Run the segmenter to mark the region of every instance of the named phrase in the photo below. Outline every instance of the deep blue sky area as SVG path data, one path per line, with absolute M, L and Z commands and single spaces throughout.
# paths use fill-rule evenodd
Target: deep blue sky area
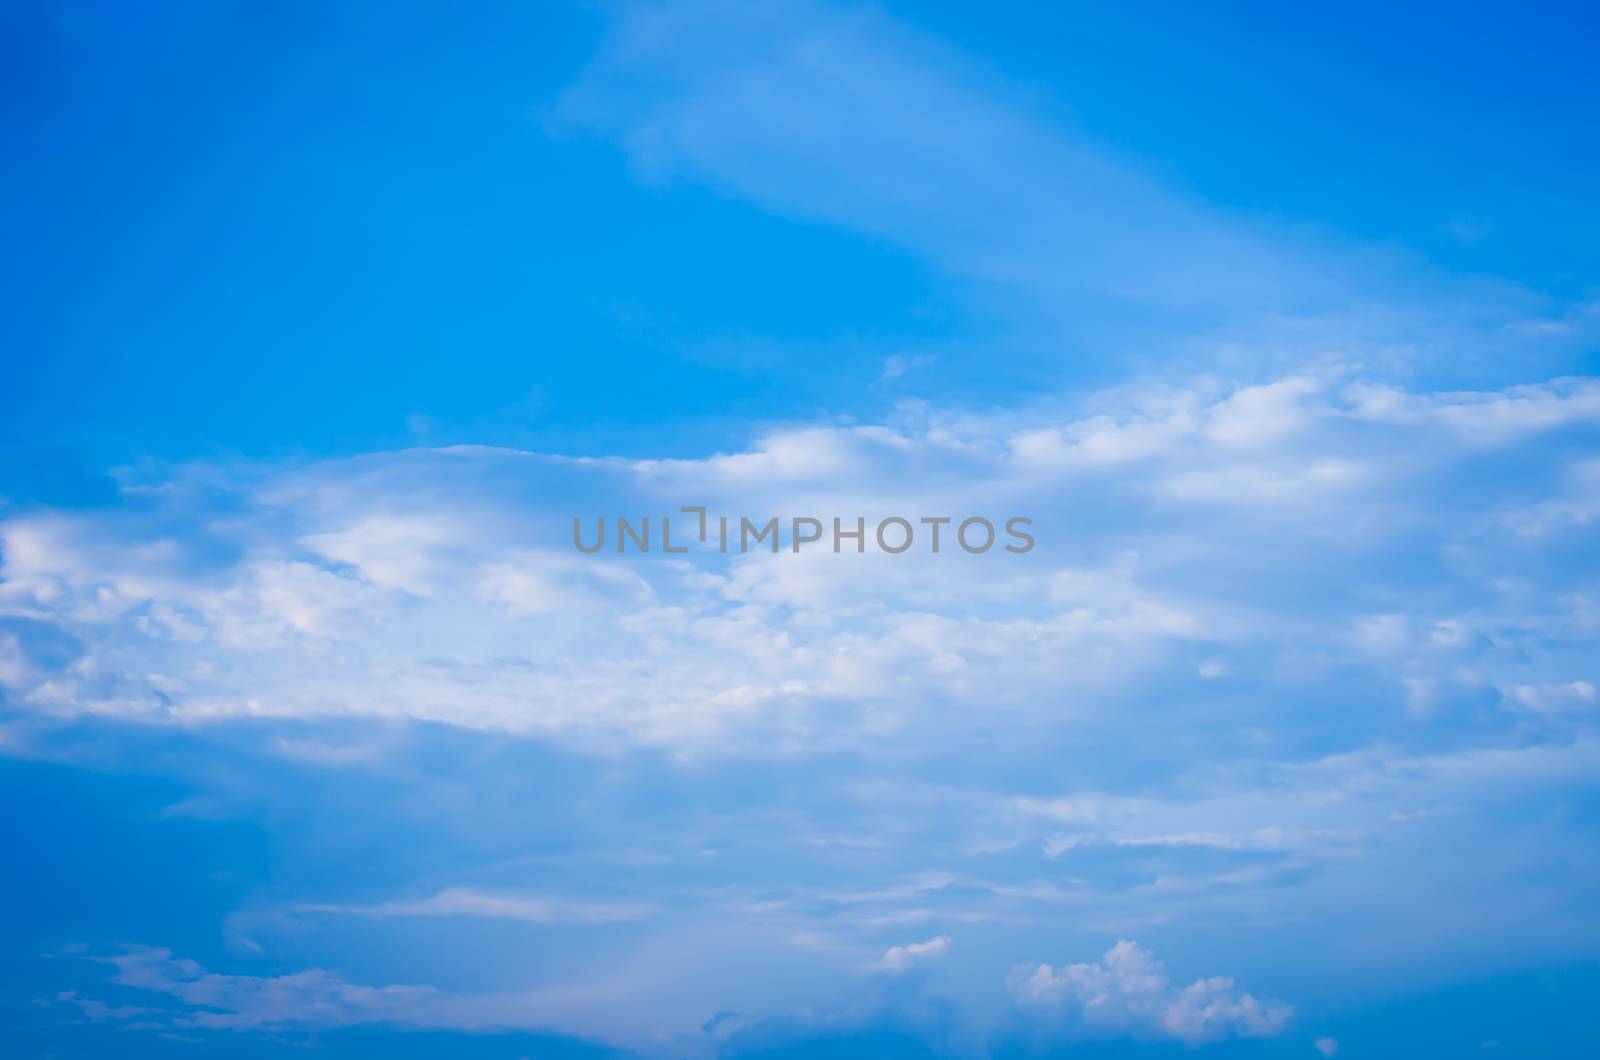
M 172 460 L 220 450 L 258 456 L 338 453 L 423 440 L 486 441 L 568 451 L 701 453 L 744 441 L 739 422 L 879 412 L 874 349 L 1007 341 L 981 306 L 953 298 L 932 267 L 884 240 L 781 218 L 684 181 L 639 182 L 612 144 L 547 127 L 550 104 L 581 71 L 603 32 L 604 10 L 583 5 L 479 4 L 470 16 L 406 5 L 170 4 L 155 10 L 77 2 L 6 5 L 4 168 L 7 365 L 0 430 L 11 494 L 33 490 L 18 464 L 78 466 L 85 474 L 147 456 Z M 1405 249 L 1453 272 L 1493 274 L 1563 300 L 1585 298 L 1600 265 L 1600 221 L 1590 189 L 1597 164 L 1595 17 L 1590 5 L 1349 5 L 1317 9 L 1265 4 L 932 5 L 889 5 L 1012 79 L 1029 105 L 1084 132 L 1169 185 L 1236 212 Z M 948 356 L 946 388 L 976 407 L 1015 395 L 1055 369 L 959 371 Z

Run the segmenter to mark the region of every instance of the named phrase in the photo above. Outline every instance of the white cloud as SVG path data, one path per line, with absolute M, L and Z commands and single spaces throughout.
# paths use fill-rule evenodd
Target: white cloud
M 19 514 L 1 523 L 0 617 L 45 624 L 78 653 L 70 662 L 16 638 L 0 640 L 0 677 L 13 704 L 59 714 L 90 711 L 157 720 L 366 714 L 553 735 L 584 745 L 606 740 L 685 747 L 808 746 L 903 729 L 914 712 L 931 738 L 929 702 L 979 702 L 1022 718 L 1066 710 L 1085 720 L 1134 673 L 1220 673 L 1209 652 L 1227 643 L 1231 670 L 1256 647 L 1326 655 L 1355 628 L 1350 663 L 1381 671 L 1416 718 L 1437 716 L 1474 687 L 1508 689 L 1506 707 L 1575 722 L 1583 688 L 1600 678 L 1565 647 L 1592 636 L 1582 601 L 1600 596 L 1581 574 L 1541 594 L 1483 596 L 1501 581 L 1466 575 L 1430 579 L 1426 600 L 1455 599 L 1454 610 L 1401 606 L 1410 566 L 1395 546 L 1527 564 L 1531 544 L 1509 513 L 1531 511 L 1523 478 L 1481 482 L 1469 506 L 1428 492 L 1431 479 L 1472 459 L 1490 441 L 1430 433 L 1428 409 L 1516 404 L 1565 407 L 1579 391 L 1565 383 L 1473 398 L 1408 395 L 1393 400 L 1417 415 L 1384 416 L 1303 374 L 1232 391 L 1213 382 L 1131 398 L 1134 411 L 1097 410 L 1051 431 L 1053 449 L 1030 452 L 1012 417 L 962 419 L 957 439 L 943 427 L 811 427 L 772 434 L 749 452 L 662 462 L 578 461 L 493 449 L 414 450 L 240 476 L 214 471 L 207 492 L 173 486 L 140 495 L 159 519 L 111 510 Z M 583 556 L 569 548 L 572 513 L 671 512 L 691 500 L 736 516 L 1028 513 L 1040 546 L 1028 556 L 854 552 L 720 557 L 699 547 L 684 557 Z M 1550 490 L 1577 495 L 1587 483 L 1551 451 Z M 1532 621 L 1545 632 L 1535 653 L 1498 651 Z M 1297 596 L 1274 593 L 1275 571 L 1306 579 Z M 226 520 L 211 509 L 217 490 L 233 499 Z M 1113 452 L 1121 470 L 1107 477 L 1094 470 Z M 1323 557 L 1315 570 L 1298 558 L 1310 546 Z
M 1518 806 L 1546 804 L 1595 775 L 1600 589 L 1576 512 L 1593 489 L 1593 457 L 1577 445 L 1522 446 L 1526 433 L 1467 439 L 1429 413 L 1390 419 L 1360 413 L 1341 387 L 1298 374 L 1274 383 L 1098 394 L 1070 416 L 1037 408 L 975 416 L 939 412 L 871 429 L 819 425 L 704 461 L 569 460 L 495 449 L 412 450 L 287 468 L 208 469 L 205 491 L 173 481 L 99 509 L 17 512 L 0 522 L 0 659 L 8 753 L 83 715 L 191 727 L 182 739 L 226 738 L 242 718 L 258 751 L 305 769 L 438 782 L 404 756 L 411 721 L 454 726 L 449 740 L 561 755 L 609 778 L 568 809 L 581 865 L 630 866 L 601 897 L 529 858 L 531 839 L 451 877 L 493 885 L 441 889 L 437 877 L 346 892 L 401 896 L 362 905 L 286 900 L 282 918 L 379 917 L 396 933 L 444 916 L 630 936 L 602 961 L 626 980 L 453 1006 L 437 1020 L 538 1021 L 576 1033 L 618 1034 L 613 1012 L 649 996 L 658 1007 L 630 1018 L 627 1034 L 697 1024 L 729 998 L 678 995 L 676 925 L 717 923 L 750 969 L 815 960 L 819 979 L 874 963 L 887 972 L 933 958 L 936 939 L 890 948 L 883 934 L 962 924 L 961 973 L 998 981 L 1019 956 L 1008 941 L 1039 923 L 1127 935 L 1173 922 L 1301 932 L 1328 909 L 1360 907 L 1365 942 L 1403 920 L 1435 957 L 1489 915 L 1506 936 L 1541 926 L 1488 879 L 1456 903 L 1388 906 L 1339 890 L 1388 895 L 1420 865 L 1477 882 L 1471 844 L 1442 842 L 1449 829 L 1519 834 Z M 1028 513 L 1040 543 L 1029 556 L 843 554 L 582 556 L 569 549 L 572 514 L 673 513 L 686 502 L 737 515 Z M 1090 1021 L 1072 969 L 1029 970 L 1037 1003 L 1058 1022 L 1187 1040 L 1273 1027 L 1284 1010 L 1214 980 L 1137 995 L 1115 985 Z M 1558 859 L 1587 838 L 1528 830 L 1552 841 L 1507 858 L 1506 880 L 1564 880 Z M 408 801 L 475 830 L 477 807 L 506 785 L 489 755 L 482 788 Z M 1025 458 L 1014 442 L 1026 430 L 1051 431 L 1060 449 Z M 321 979 L 305 982 L 359 1017 L 362 995 Z M 1339 484 L 1301 485 L 1329 460 L 1363 469 Z M 766 796 L 725 779 L 746 768 L 772 781 Z M 783 1003 L 753 983 L 741 1012 Z M 1580 900 L 1557 888 L 1546 909 L 1571 910 Z M 800 862 L 773 857 L 775 845 L 803 844 Z M 1486 451 L 1514 473 L 1481 473 Z M 236 814 L 241 800 L 192 803 Z
M 1569 711 L 1584 711 L 1593 709 L 1597 701 L 1597 687 L 1589 681 L 1579 680 L 1567 682 L 1541 685 L 1520 685 L 1514 691 L 1514 701 L 1525 709 L 1542 713 L 1557 714 Z
M 1008 985 L 1022 1010 L 1059 1024 L 1067 1030 L 1091 1035 L 1132 1033 L 1141 1036 L 1173 1039 L 1192 1045 L 1234 1037 L 1270 1037 L 1279 1033 L 1293 1017 L 1292 1007 L 1274 999 L 1260 1000 L 1236 989 L 1233 979 L 1221 977 L 1202 978 L 1183 988 L 1172 984 L 1162 964 L 1133 941 L 1119 941 L 1097 962 L 1053 967 L 1045 964 L 1015 968 Z
M 649 915 L 649 907 L 639 903 L 583 901 L 518 894 L 492 893 L 461 887 L 447 889 L 423 899 L 389 901 L 367 906 L 304 904 L 297 907 L 300 912 L 385 917 L 474 917 L 517 920 L 539 923 L 598 923 L 633 920 Z
M 439 514 L 417 515 L 398 515 L 382 512 L 368 512 L 332 531 L 304 535 L 299 542 L 325 560 L 353 566 L 365 580 L 382 587 L 399 589 L 419 595 L 428 595 L 443 565 L 440 551 L 466 545 L 472 540 L 469 532 L 454 520 Z
M 1336 1039 L 1329 1037 L 1318 1037 L 1313 1043 L 1315 1049 L 1324 1057 L 1333 1057 L 1339 1052 L 1339 1044 Z
M 1353 382 L 1346 392 L 1353 416 L 1379 422 L 1441 425 L 1456 433 L 1463 443 L 1474 446 L 1498 444 L 1525 435 L 1578 423 L 1600 421 L 1600 381 L 1584 378 L 1562 378 L 1543 384 L 1513 386 L 1503 391 L 1411 394 L 1389 385 Z
M 172 1026 L 231 1030 L 276 1027 L 292 1024 L 339 1026 L 384 1021 L 427 1022 L 425 1013 L 445 995 L 429 987 L 402 985 L 377 987 L 353 983 L 325 970 L 311 969 L 291 974 L 267 977 L 211 973 L 191 960 L 174 957 L 168 949 L 142 948 L 101 960 L 117 969 L 111 980 L 119 985 L 170 996 L 185 1007 L 166 1016 Z M 151 1010 L 139 1009 L 139 1015 L 148 1016 Z
M 913 965 L 940 957 L 946 952 L 950 945 L 950 937 L 941 935 L 923 942 L 890 947 L 873 966 L 875 969 L 895 974 L 909 970 Z
M 796 2 L 751 7 L 702 2 L 624 9 L 596 56 L 548 115 L 550 129 L 596 131 L 614 140 L 640 175 L 651 182 L 696 181 L 781 215 L 834 224 L 901 245 L 972 283 L 1003 290 L 1037 317 L 1073 325 L 1088 317 L 1114 324 L 1185 313 L 1183 352 L 1227 351 L 1240 334 L 1271 335 L 1286 347 L 1387 346 L 1371 335 L 1419 317 L 1461 326 L 1459 302 L 1432 311 L 1407 305 L 1403 291 L 1431 287 L 1412 264 L 1383 248 L 1311 247 L 1302 233 L 1280 232 L 1213 209 L 1138 172 L 1115 150 L 1033 112 L 1031 89 L 1011 90 L 951 48 L 877 9 Z M 1535 299 L 1509 285 L 1478 281 L 1456 296 L 1499 308 L 1495 323 L 1526 317 Z M 1219 335 L 1195 336 L 1202 306 L 1205 321 L 1227 320 Z

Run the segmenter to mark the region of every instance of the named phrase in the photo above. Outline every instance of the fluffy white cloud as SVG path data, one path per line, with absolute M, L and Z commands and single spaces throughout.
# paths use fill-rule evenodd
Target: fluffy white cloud
M 1443 409 L 1535 406 L 1541 413 L 1497 416 L 1536 431 L 1593 418 L 1587 388 L 1566 383 L 1497 395 L 1384 397 L 1301 374 L 1270 384 L 1221 391 L 1213 383 L 1042 431 L 1016 432 L 1008 420 L 962 420 L 957 443 L 947 425 L 803 429 L 772 436 L 748 453 L 672 462 L 571 461 L 492 449 L 417 450 L 239 477 L 226 518 L 217 508 L 214 473 L 203 491 L 178 481 L 130 492 L 122 510 L 18 515 L 0 525 L 0 616 L 51 628 L 79 647 L 70 662 L 7 630 L 0 675 L 12 703 L 61 714 L 88 710 L 155 719 L 363 714 L 431 719 L 464 726 L 690 746 L 720 741 L 792 744 L 902 726 L 913 704 L 926 723 L 929 698 L 1019 712 L 1096 713 L 1095 700 L 1133 673 L 1178 664 L 1212 679 L 1235 672 L 1250 652 L 1324 652 L 1342 620 L 1359 632 L 1353 644 L 1415 710 L 1433 711 L 1476 686 L 1498 688 L 1508 705 L 1561 722 L 1599 677 L 1563 648 L 1592 635 L 1593 574 L 1579 569 L 1540 600 L 1530 542 L 1514 529 L 1519 511 L 1547 510 L 1583 482 L 1562 477 L 1564 449 L 1519 450 L 1505 431 L 1491 439 L 1549 486 L 1530 503 L 1525 477 L 1480 483 L 1466 500 L 1427 495 L 1431 477 L 1462 472 L 1489 441 L 1428 433 Z M 684 557 L 583 556 L 569 546 L 572 513 L 670 512 L 690 501 L 738 515 L 1029 514 L 1040 545 L 1029 556 L 905 553 L 809 551 L 720 556 L 699 546 Z M 1419 553 L 1444 563 L 1425 598 L 1404 599 Z M 847 701 L 857 716 L 814 727 L 807 719 Z M 1534 652 L 1507 646 L 1533 623 L 1543 639 Z M 1408 605 L 1373 615 L 1360 600 Z M 1309 546 L 1323 557 L 1313 569 L 1295 558 Z M 1273 571 L 1301 581 L 1275 592 Z M 1096 471 L 1115 453 L 1116 475 Z
M 1044 964 L 1015 968 L 1009 984 L 1020 1008 L 1084 1034 L 1127 1033 L 1154 1038 L 1171 1038 L 1192 1045 L 1234 1037 L 1270 1037 L 1280 1032 L 1294 1015 L 1291 1005 L 1271 999 L 1261 1000 L 1237 989 L 1232 978 L 1205 977 L 1183 987 L 1172 984 L 1162 964 L 1133 941 L 1119 941 L 1098 962 L 1067 965 L 1056 968 Z
M 918 963 L 940 957 L 949 949 L 950 937 L 941 935 L 922 942 L 894 946 L 888 949 L 872 967 L 891 973 L 902 973 Z

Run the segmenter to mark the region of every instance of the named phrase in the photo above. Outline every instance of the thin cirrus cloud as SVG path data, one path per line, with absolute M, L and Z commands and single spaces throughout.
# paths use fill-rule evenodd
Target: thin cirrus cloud
M 1122 372 L 1130 365 L 1200 364 L 1247 372 L 1351 354 L 1398 371 L 1470 361 L 1493 377 L 1490 354 L 1528 357 L 1528 345 L 1507 346 L 1534 328 L 1545 338 L 1588 333 L 1582 307 L 1561 305 L 1532 291 L 1485 277 L 1447 276 L 1393 247 L 1365 246 L 1228 213 L 1160 184 L 1068 122 L 1036 115 L 1033 100 L 950 47 L 876 9 L 798 2 L 750 8 L 713 2 L 623 9 L 597 55 L 545 116 L 545 127 L 560 134 L 595 132 L 615 140 L 645 179 L 699 182 L 785 216 L 837 225 L 904 248 L 966 282 L 977 305 L 1002 305 L 1008 328 L 1073 351 L 1070 361 L 1080 375 L 1113 358 Z M 1060 357 L 1032 367 L 1060 372 Z
M 553 111 L 552 120 L 564 125 L 599 128 L 617 137 L 641 171 L 669 175 L 681 172 L 723 186 L 771 208 L 865 229 L 959 264 L 964 271 L 1022 283 L 1084 288 L 1132 300 L 1169 299 L 1214 288 L 1194 284 L 1202 261 L 1213 260 L 1212 279 L 1241 291 L 1265 282 L 1274 269 L 1305 266 L 1262 241 L 1252 240 L 1102 156 L 1084 141 L 1041 126 L 984 92 L 983 79 L 955 53 L 876 12 L 796 2 L 751 10 L 704 3 L 671 8 L 634 7 L 618 20 L 602 50 Z M 1189 254 L 1152 274 L 1151 260 L 1178 246 Z M 1078 252 L 1065 258 L 1057 241 L 1069 236 Z M 1037 268 L 1042 259 L 1066 270 Z
M 580 901 L 516 894 L 500 894 L 459 887 L 444 890 L 425 898 L 387 901 L 368 906 L 350 906 L 306 904 L 297 908 L 301 913 L 388 917 L 473 917 L 527 921 L 537 923 L 594 923 L 636 919 L 649 915 L 651 911 L 647 906 Z

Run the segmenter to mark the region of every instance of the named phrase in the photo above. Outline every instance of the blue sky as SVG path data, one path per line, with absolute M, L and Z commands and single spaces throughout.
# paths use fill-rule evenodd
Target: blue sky
M 1599 668 L 1600 224 L 1594 14 L 1575 6 L 1350 5 L 1317 14 L 1268 5 L 632 5 L 478 5 L 468 17 L 375 6 L 21 4 L 4 13 L 5 274 L 10 335 L 0 396 L 0 765 L 9 871 L 0 876 L 0 1025 L 18 1056 L 652 1056 L 1583 1056 L 1600 972 Z M 1038 544 L 1030 553 L 581 555 L 571 547 L 571 518 L 673 514 L 683 504 L 749 517 L 1029 516 Z

